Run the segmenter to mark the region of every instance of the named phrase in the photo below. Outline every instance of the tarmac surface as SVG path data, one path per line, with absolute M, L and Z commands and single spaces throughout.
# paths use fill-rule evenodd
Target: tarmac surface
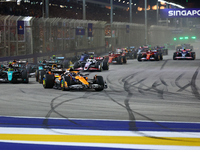
M 30 78 L 29 84 L 20 84 L 0 83 L 0 112 L 1 116 L 41 117 L 50 118 L 76 118 L 93 119 L 126 120 L 165 121 L 196 122 L 200 122 L 199 114 L 200 110 L 200 60 L 197 53 L 197 60 L 172 60 L 173 52 L 172 49 L 167 56 L 166 55 L 162 61 L 147 61 L 139 62 L 136 60 L 128 60 L 127 64 L 123 65 L 110 65 L 110 69 L 108 71 L 96 72 L 89 72 L 91 78 L 95 75 L 102 75 L 107 83 L 108 88 L 103 91 L 99 92 L 92 90 L 87 90 L 79 91 L 75 90 L 69 91 L 64 91 L 53 89 L 44 89 L 42 85 L 36 82 L 34 78 Z

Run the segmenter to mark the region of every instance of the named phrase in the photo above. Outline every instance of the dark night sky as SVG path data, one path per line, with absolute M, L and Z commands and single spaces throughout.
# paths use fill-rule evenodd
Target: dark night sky
M 200 0 L 172 0 L 170 1 L 175 2 L 181 4 L 186 7 L 189 8 L 200 8 Z

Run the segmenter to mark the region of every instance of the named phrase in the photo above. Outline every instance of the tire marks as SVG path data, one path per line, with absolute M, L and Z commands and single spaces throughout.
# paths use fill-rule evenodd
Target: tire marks
M 198 91 L 198 89 L 196 85 L 196 79 L 199 71 L 199 67 L 195 72 L 192 78 L 191 83 L 191 89 L 195 97 L 199 100 L 200 100 L 200 95 Z
M 195 72 L 192 77 L 191 82 L 190 82 L 187 84 L 183 86 L 180 86 L 179 82 L 178 81 L 182 78 L 185 73 L 183 73 L 176 78 L 175 82 L 176 86 L 180 88 L 180 89 L 176 91 L 179 92 L 186 91 L 190 93 L 190 91 L 186 89 L 189 87 L 191 87 L 192 93 L 199 101 L 200 99 L 200 95 L 198 91 L 198 86 L 197 88 L 196 82 L 197 76 L 199 72 L 199 66 Z
M 165 61 L 161 67 L 160 70 L 162 70 L 165 66 L 167 63 L 169 59 L 165 60 Z
M 163 128 L 168 129 L 170 131 L 177 132 L 173 129 L 171 129 L 164 126 L 159 123 L 158 123 L 154 120 L 140 113 L 133 110 L 130 106 L 130 101 L 132 98 L 133 100 L 135 95 L 132 93 L 130 88 L 134 85 L 136 85 L 137 83 L 134 83 L 134 84 L 130 82 L 129 81 L 134 78 L 135 75 L 131 75 L 129 76 L 122 79 L 122 80 L 124 83 L 124 91 L 126 91 L 128 93 L 125 99 L 124 100 L 124 105 L 118 102 L 111 96 L 105 91 L 105 92 L 110 99 L 114 102 L 121 106 L 123 108 L 127 110 L 129 119 L 129 127 L 130 131 L 134 131 L 133 132 L 137 131 L 137 133 L 143 136 L 151 138 L 161 139 L 172 140 L 168 138 L 162 138 L 158 137 L 150 136 L 146 134 L 139 132 L 138 131 L 136 124 L 136 118 L 134 114 L 136 114 L 142 116 L 143 118 L 153 122 L 159 126 Z M 143 79 L 139 81 L 138 80 L 138 85 L 139 84 L 142 83 L 140 82 L 146 80 L 144 79 Z M 157 85 L 155 81 L 154 84 L 151 86 L 155 85 L 154 87 L 157 87 L 155 86 Z

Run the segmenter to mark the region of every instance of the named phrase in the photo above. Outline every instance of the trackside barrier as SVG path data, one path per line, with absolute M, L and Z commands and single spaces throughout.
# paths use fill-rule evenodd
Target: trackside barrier
M 122 45 L 126 47 L 131 46 L 139 47 L 145 44 L 145 35 L 144 24 L 138 24 L 122 22 L 113 22 L 112 26 L 104 21 L 80 20 L 71 19 L 55 18 L 37 18 L 33 17 L 13 16 L 4 16 L 0 15 L 0 62 L 5 61 L 12 60 L 13 58 L 20 59 L 29 59 L 30 62 L 35 62 L 38 60 L 44 59 L 48 57 L 52 54 L 60 55 L 68 57 L 73 57 L 74 55 L 78 55 L 85 50 L 95 50 L 96 53 L 102 53 L 105 49 L 110 50 L 114 50 Z M 155 46 L 157 45 L 162 46 L 166 43 L 171 43 L 171 41 L 176 34 L 176 28 L 151 25 L 148 30 L 148 44 Z M 187 28 L 181 28 L 181 34 L 189 34 L 190 32 Z M 167 50 L 163 50 L 163 54 L 167 54 Z M 19 29 L 19 24 L 21 25 Z

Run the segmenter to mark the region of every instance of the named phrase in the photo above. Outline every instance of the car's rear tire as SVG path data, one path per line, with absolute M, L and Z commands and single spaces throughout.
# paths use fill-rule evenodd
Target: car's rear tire
M 69 86 L 71 85 L 71 80 L 69 76 L 64 76 L 61 81 L 61 87 L 62 91 L 69 91 L 70 90 Z
M 75 62 L 73 68 L 75 69 L 79 68 L 79 63 L 77 62 Z
M 103 68 L 102 66 L 103 70 L 109 70 L 109 65 L 108 61 L 103 61 Z
M 141 58 L 142 58 L 142 54 L 139 54 L 137 58 L 138 61 L 142 61 Z
M 22 82 L 25 83 L 29 83 L 28 73 L 26 69 L 25 68 L 22 72 Z
M 164 54 L 160 53 L 160 60 L 163 60 L 163 55 Z
M 125 55 L 123 58 L 123 63 L 126 64 L 127 63 L 127 59 Z
M 54 75 L 50 74 L 45 74 L 43 80 L 43 87 L 46 88 L 53 88 L 54 84 Z
M 35 73 L 36 82 L 38 82 L 39 75 L 39 71 L 37 69 Z
M 118 64 L 122 64 L 123 63 L 123 59 L 120 55 L 118 58 L 117 56 L 117 62 Z
M 101 86 L 100 88 L 96 88 L 95 91 L 102 91 L 104 88 L 104 81 L 102 76 L 96 76 L 96 80 L 95 83 Z
M 46 71 L 42 70 L 40 71 L 39 72 L 39 76 L 38 81 L 41 85 L 43 83 L 43 79 L 45 72 Z
M 176 53 L 174 53 L 173 56 L 173 60 L 176 60 Z
M 155 55 L 155 60 L 158 61 L 160 60 L 160 55 L 161 54 L 157 53 Z
M 195 52 L 192 52 L 191 54 L 192 60 L 195 60 L 196 56 Z

